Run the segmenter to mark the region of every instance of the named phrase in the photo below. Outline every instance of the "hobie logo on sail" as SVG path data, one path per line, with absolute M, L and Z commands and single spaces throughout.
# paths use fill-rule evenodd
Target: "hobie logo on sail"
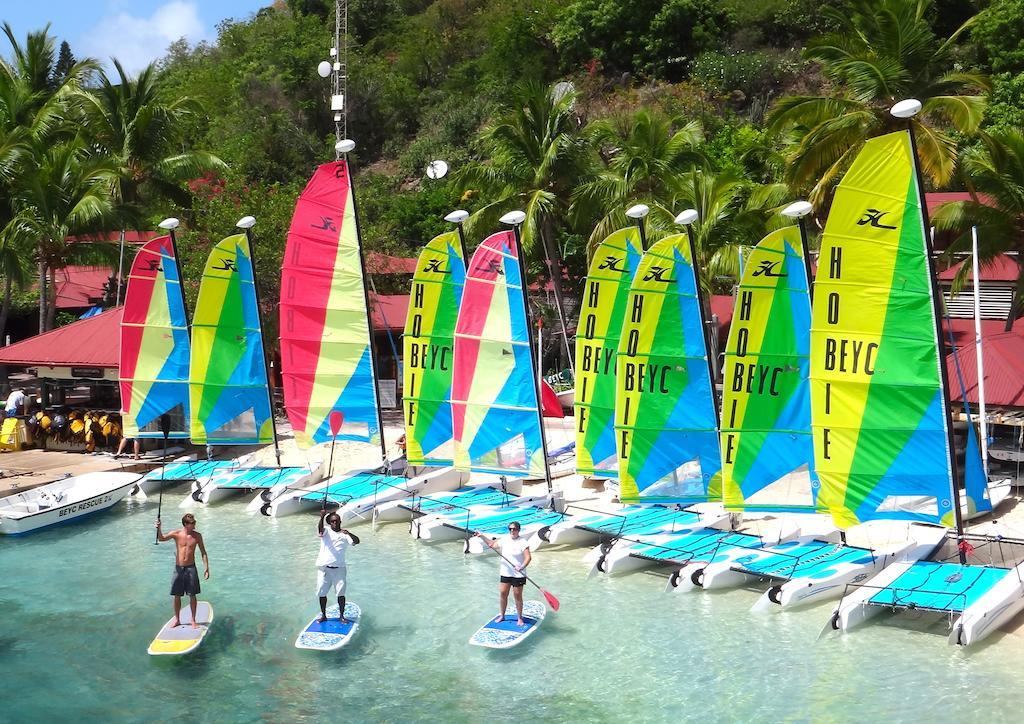
M 667 278 L 664 276 L 670 272 L 669 267 L 653 266 L 649 268 L 642 281 L 647 282 L 672 283 L 676 283 L 677 279 Z
M 446 270 L 441 267 L 443 260 L 441 259 L 430 259 L 422 270 L 423 273 L 451 274 L 449 270 Z
M 235 260 L 230 257 L 225 257 L 218 260 L 222 266 L 211 266 L 210 269 L 215 270 L 236 272 L 238 271 L 235 265 Z
M 338 231 L 332 217 L 324 216 L 320 216 L 321 220 L 319 224 L 310 224 L 311 228 L 327 231 Z
M 621 273 L 625 273 L 627 270 L 625 267 L 619 266 L 624 259 L 609 255 L 605 259 L 597 268 L 599 270 L 608 270 Z
M 146 271 L 162 272 L 163 270 L 160 263 L 158 259 L 151 259 L 147 261 Z
M 759 277 L 763 276 L 768 277 L 787 277 L 788 275 L 783 272 L 776 272 L 781 262 L 766 260 L 760 262 L 758 268 L 752 272 L 752 277 Z
M 896 226 L 882 224 L 882 217 L 886 216 L 889 212 L 871 208 L 864 210 L 862 217 L 857 222 L 857 226 L 869 225 L 876 228 L 892 230 L 896 229 Z

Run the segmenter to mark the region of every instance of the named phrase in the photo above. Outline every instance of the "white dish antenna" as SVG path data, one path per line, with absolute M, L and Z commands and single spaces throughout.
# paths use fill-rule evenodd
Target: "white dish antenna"
M 435 180 L 443 178 L 449 172 L 449 166 L 446 161 L 438 159 L 430 162 L 426 168 L 426 174 L 428 178 Z
M 904 119 L 911 118 L 921 111 L 922 103 L 916 99 L 907 99 L 897 103 L 891 107 L 890 112 L 894 117 Z
M 517 226 L 522 224 L 526 218 L 526 213 L 520 210 L 514 210 L 516 211 L 511 211 L 500 217 L 499 222 L 506 225 Z

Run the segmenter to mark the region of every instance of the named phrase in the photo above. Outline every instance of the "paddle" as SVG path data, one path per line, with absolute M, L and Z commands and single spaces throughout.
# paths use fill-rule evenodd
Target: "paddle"
M 161 477 L 159 486 L 158 501 L 158 514 L 157 521 L 159 524 L 161 520 L 162 502 L 162 495 L 164 484 L 164 480 L 169 433 L 170 433 L 171 422 L 169 414 L 165 413 L 160 416 L 160 428 L 163 435 L 163 456 L 161 470 Z M 154 545 L 159 545 L 159 529 L 155 535 Z
M 538 589 L 552 610 L 556 612 L 560 610 L 560 603 L 557 597 L 548 591 L 539 586 L 534 580 L 521 571 L 526 579 L 529 582 Z M 507 563 L 515 569 L 515 564 L 506 557 L 498 550 L 491 548 Z M 478 532 L 475 535 L 483 535 Z

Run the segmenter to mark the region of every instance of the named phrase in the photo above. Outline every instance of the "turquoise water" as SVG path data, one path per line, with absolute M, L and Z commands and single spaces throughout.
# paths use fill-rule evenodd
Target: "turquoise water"
M 741 590 L 712 594 L 665 594 L 663 577 L 645 574 L 587 580 L 581 549 L 540 550 L 533 571 L 537 579 L 561 599 L 562 611 L 549 615 L 540 632 L 516 650 L 497 652 L 469 647 L 466 639 L 495 611 L 496 561 L 463 556 L 460 543 L 426 544 L 414 541 L 402 525 L 354 528 L 364 542 L 349 553 L 350 593 L 364 611 L 363 627 L 347 650 L 325 654 L 294 649 L 294 636 L 316 611 L 313 562 L 318 547 L 314 517 L 297 516 L 276 520 L 247 516 L 240 499 L 195 512 L 211 556 L 212 579 L 202 585 L 217 614 L 214 626 L 199 652 L 179 659 L 148 657 L 147 644 L 170 614 L 169 583 L 173 559 L 170 544 L 152 545 L 155 504 L 127 503 L 93 520 L 18 539 L 0 539 L 0 721 L 71 719 L 238 721 L 322 720 L 367 721 L 443 720 L 447 722 L 516 721 L 968 721 L 1017 719 L 1022 639 L 1002 633 L 974 651 L 946 646 L 943 623 L 907 629 L 888 624 L 868 626 L 853 635 L 815 642 L 830 608 L 758 616 L 747 613 L 758 592 Z M 176 519 L 180 488 L 165 499 L 165 520 Z

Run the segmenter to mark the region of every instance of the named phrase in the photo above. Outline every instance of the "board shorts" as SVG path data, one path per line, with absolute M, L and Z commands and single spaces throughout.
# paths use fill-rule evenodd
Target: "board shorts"
M 336 595 L 340 597 L 345 595 L 346 588 L 347 566 L 341 566 L 337 567 L 317 566 L 317 597 L 327 597 L 332 587 L 336 590 Z
M 192 596 L 200 594 L 200 585 L 198 572 L 196 564 L 185 566 L 176 565 L 174 574 L 172 580 L 170 595 L 175 596 L 182 596 L 187 595 Z
M 520 577 L 500 576 L 500 582 L 503 583 L 509 584 L 513 587 L 523 587 L 526 582 L 526 577 Z

